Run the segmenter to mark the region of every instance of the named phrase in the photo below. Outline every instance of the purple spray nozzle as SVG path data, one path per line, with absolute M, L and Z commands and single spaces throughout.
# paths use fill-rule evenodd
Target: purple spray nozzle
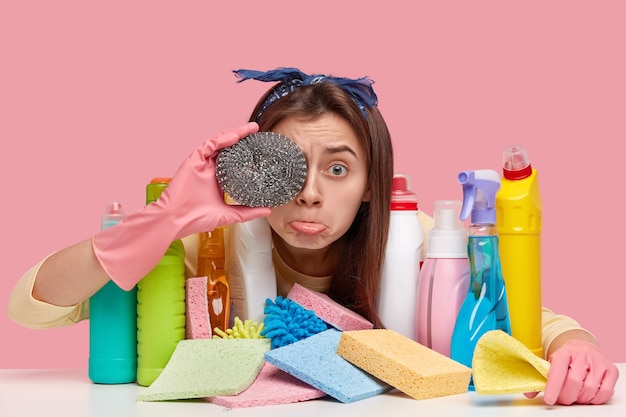
M 463 203 L 460 215 L 460 220 L 466 220 L 471 215 L 471 220 L 472 224 L 495 224 L 496 220 L 496 213 L 495 209 L 496 195 L 500 188 L 501 183 L 499 174 L 493 170 L 484 169 L 482 170 L 471 170 L 463 171 L 458 174 L 458 182 L 463 186 Z

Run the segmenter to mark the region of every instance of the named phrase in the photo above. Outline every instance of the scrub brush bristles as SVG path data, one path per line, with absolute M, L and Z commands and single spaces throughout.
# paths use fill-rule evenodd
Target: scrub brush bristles
M 236 203 L 252 207 L 276 207 L 287 203 L 295 198 L 300 192 L 306 179 L 307 171 L 306 159 L 297 144 L 285 136 L 271 132 L 258 132 L 241 139 L 235 144 L 220 151 L 216 161 L 216 176 L 221 189 Z

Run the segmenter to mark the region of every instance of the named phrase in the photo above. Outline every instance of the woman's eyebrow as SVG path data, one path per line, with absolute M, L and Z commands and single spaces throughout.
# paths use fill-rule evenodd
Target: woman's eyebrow
M 330 154 L 335 154 L 344 152 L 348 152 L 352 154 L 354 157 L 358 159 L 358 157 L 355 151 L 350 147 L 346 145 L 341 145 L 337 146 L 331 146 L 327 148 L 326 147 L 325 153 Z

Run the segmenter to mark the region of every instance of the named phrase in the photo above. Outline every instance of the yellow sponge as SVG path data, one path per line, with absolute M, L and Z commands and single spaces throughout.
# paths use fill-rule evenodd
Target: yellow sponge
M 458 394 L 467 392 L 470 380 L 471 370 L 467 367 L 392 330 L 385 329 L 343 331 L 337 351 L 338 355 L 365 371 L 415 399 L 423 399 Z
M 545 391 L 548 371 L 550 366 L 549 362 L 537 356 L 529 349 L 519 341 L 501 330 L 494 330 L 486 333 L 479 339 L 475 348 L 472 364 L 474 386 L 477 393 L 482 394 L 504 394 Z

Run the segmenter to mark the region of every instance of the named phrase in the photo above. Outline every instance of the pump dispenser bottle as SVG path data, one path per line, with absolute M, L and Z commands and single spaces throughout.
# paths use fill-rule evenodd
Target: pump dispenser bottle
M 463 187 L 463 203 L 460 219 L 465 220 L 471 215 L 471 224 L 469 228 L 468 251 L 471 278 L 469 290 L 459 312 L 452 335 L 451 358 L 471 368 L 473 355 L 477 341 L 486 332 L 492 330 L 501 330 L 511 334 L 506 290 L 501 268 L 498 231 L 496 221 L 495 198 L 500 186 L 500 178 L 497 172 L 492 170 L 462 171 L 458 176 L 458 181 Z M 473 389 L 472 381 L 469 389 Z
M 137 285 L 137 344 L 138 358 L 137 379 L 138 385 L 149 386 L 158 377 L 170 358 L 179 341 L 185 339 L 185 285 L 184 264 L 185 254 L 182 240 L 175 240 L 171 244 L 159 262 Z M 147 204 L 157 200 L 170 180 L 166 178 L 154 178 L 146 189 L 147 196 L 146 200 Z
M 136 286 L 129 291 L 125 291 L 118 287 L 113 281 L 110 281 L 90 298 L 89 343 L 89 377 L 94 383 L 109 384 L 118 384 L 135 382 L 136 378 L 137 362 L 136 316 L 137 294 Z M 120 222 L 126 216 L 120 202 L 113 201 L 108 204 L 101 220 L 101 229 L 103 230 Z
M 418 286 L 417 309 L 417 341 L 422 344 L 450 358 L 450 348 L 452 335 L 459 310 L 469 289 L 470 279 L 470 269 L 467 246 L 468 242 L 468 233 L 459 219 L 462 201 L 454 200 L 439 200 L 434 203 L 434 226 L 429 233 L 429 249 L 421 270 Z
M 424 235 L 422 227 L 417 215 L 418 210 L 417 195 L 411 190 L 410 177 L 405 174 L 395 174 L 393 180 L 389 232 L 384 261 L 382 268 L 378 306 L 378 313 L 384 326 L 414 340 L 417 339 L 416 328 L 417 288 L 420 275 L 420 265 L 422 261 L 422 247 L 424 243 Z
M 538 356 L 543 358 L 542 337 L 541 261 L 540 237 L 542 229 L 542 209 L 537 172 L 531 165 L 527 152 L 522 146 L 510 146 L 504 150 L 502 187 L 496 196 L 497 224 L 500 237 L 500 250 L 503 276 L 507 287 L 512 335 Z

